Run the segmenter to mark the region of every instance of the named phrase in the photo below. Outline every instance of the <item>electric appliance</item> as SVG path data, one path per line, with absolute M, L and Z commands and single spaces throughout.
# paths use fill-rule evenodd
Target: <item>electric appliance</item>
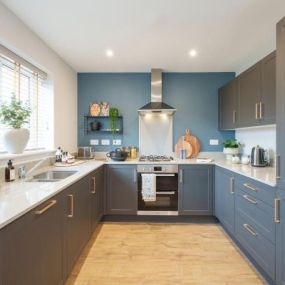
M 159 162 L 163 161 L 165 162 L 172 161 L 173 159 L 173 157 L 164 155 L 143 155 L 139 157 L 139 161 L 144 162 Z
M 266 157 L 266 153 L 265 150 L 258 145 L 254 147 L 253 146 L 251 153 L 251 165 L 257 167 L 263 167 L 267 166 L 268 162 Z
M 138 208 L 137 215 L 165 215 L 178 216 L 178 165 L 172 164 L 137 164 L 138 182 Z M 142 173 L 151 173 L 156 175 L 156 197 L 155 201 L 144 201 L 142 195 Z

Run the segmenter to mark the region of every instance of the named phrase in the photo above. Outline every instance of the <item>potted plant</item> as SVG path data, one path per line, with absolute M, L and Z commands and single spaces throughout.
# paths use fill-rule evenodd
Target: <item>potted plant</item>
M 16 95 L 13 95 L 9 104 L 2 104 L 0 107 L 0 117 L 1 123 L 10 127 L 4 135 L 3 138 L 4 145 L 6 150 L 10 153 L 18 154 L 23 152 L 27 145 L 29 138 L 29 130 L 23 127 L 24 124 L 28 123 L 28 120 L 31 114 L 31 110 L 29 106 L 21 101 L 16 99 Z
M 117 130 L 117 121 L 119 114 L 119 110 L 116 108 L 110 108 L 109 111 L 110 126 L 112 134 L 115 134 Z
M 226 159 L 231 160 L 233 155 L 237 155 L 239 152 L 240 143 L 235 139 L 229 139 L 225 141 L 224 142 L 223 144 L 224 146 L 223 152 L 226 154 Z

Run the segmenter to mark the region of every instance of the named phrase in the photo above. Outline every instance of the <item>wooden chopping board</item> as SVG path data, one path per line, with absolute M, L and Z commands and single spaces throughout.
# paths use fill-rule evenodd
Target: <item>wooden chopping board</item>
M 187 150 L 186 151 L 186 158 L 190 158 L 192 154 L 192 149 L 193 151 L 191 144 L 185 140 L 184 136 L 180 137 L 176 145 L 175 146 L 175 151 L 176 157 L 179 157 L 180 155 L 180 151 L 183 149 Z
M 192 146 L 192 150 L 191 157 L 192 158 L 196 157 L 200 151 L 200 143 L 197 137 L 191 135 L 190 131 L 191 130 L 187 129 L 185 131 L 185 141 L 186 141 Z

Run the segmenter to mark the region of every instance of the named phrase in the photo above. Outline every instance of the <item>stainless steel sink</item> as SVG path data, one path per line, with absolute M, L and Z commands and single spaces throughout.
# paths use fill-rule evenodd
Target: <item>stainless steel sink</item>
M 64 179 L 76 173 L 78 171 L 47 171 L 33 176 L 30 180 L 27 181 L 31 182 L 56 182 Z

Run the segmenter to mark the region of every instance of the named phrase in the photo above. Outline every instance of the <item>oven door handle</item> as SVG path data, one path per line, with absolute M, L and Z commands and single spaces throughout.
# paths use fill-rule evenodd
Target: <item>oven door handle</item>
M 176 191 L 157 191 L 156 194 L 159 195 L 175 195 Z
M 156 173 L 154 174 L 158 177 L 173 177 L 176 175 L 174 174 L 156 174 Z

